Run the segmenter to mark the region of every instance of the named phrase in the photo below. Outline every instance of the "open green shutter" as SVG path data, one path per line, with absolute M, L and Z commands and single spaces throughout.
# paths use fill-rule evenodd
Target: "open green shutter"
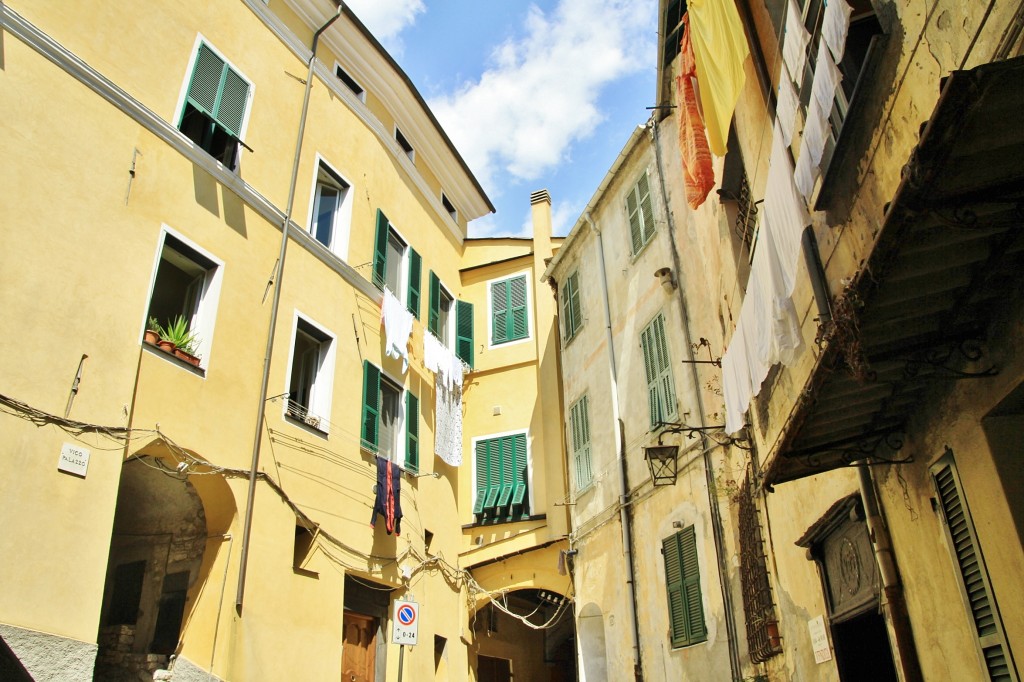
M 475 463 L 476 467 L 475 478 L 475 501 L 473 510 L 474 514 L 480 514 L 484 509 L 484 505 L 487 491 L 488 483 L 487 448 L 487 441 L 477 441 L 475 448 Z
M 413 314 L 417 320 L 420 316 L 420 304 L 421 272 L 422 264 L 420 255 L 410 247 L 409 250 L 409 277 L 407 301 L 408 310 Z
M 419 438 L 418 434 L 419 418 L 418 398 L 410 392 L 406 392 L 406 413 L 405 417 L 406 429 L 406 457 L 405 459 L 406 469 L 415 472 L 419 472 Z
M 662 421 L 673 421 L 678 414 L 671 363 L 669 358 L 667 341 L 666 337 L 664 316 L 660 313 L 655 319 L 651 326 L 657 358 L 657 364 L 655 368 L 658 374 L 658 382 L 659 398 L 662 411 Z
M 500 492 L 501 460 L 501 454 L 500 441 L 496 439 L 486 441 L 485 445 L 486 449 L 487 487 L 484 505 L 484 511 L 491 510 L 495 507 L 498 496 Z
M 648 175 L 646 170 L 638 180 L 637 187 L 637 195 L 642 223 L 643 233 L 643 243 L 649 241 L 653 234 L 654 230 L 654 222 L 652 201 L 650 197 Z
M 379 288 L 384 289 L 386 273 L 387 248 L 389 225 L 388 220 L 383 212 L 378 208 L 376 219 L 376 231 L 374 245 L 372 272 L 372 283 Z
M 670 639 L 672 647 L 678 647 L 686 644 L 685 607 L 683 592 L 683 578 L 679 544 L 677 534 L 664 539 L 662 543 L 662 551 L 665 567 L 665 575 L 670 625 Z
M 514 469 L 515 480 L 511 502 L 514 506 L 522 504 L 524 507 L 523 512 L 526 513 L 526 505 L 525 501 L 526 497 L 528 477 L 526 443 L 526 434 L 517 434 L 511 437 L 512 441 L 512 452 L 515 460 Z
M 242 124 L 245 113 L 248 95 L 248 83 L 238 74 L 226 66 L 223 82 L 222 90 L 216 113 L 216 120 L 235 137 L 240 137 Z
M 657 369 L 657 362 L 655 357 L 656 351 L 656 346 L 650 326 L 641 332 L 641 343 L 644 359 L 645 374 L 648 386 L 650 421 L 651 427 L 655 427 L 662 421 L 661 408 L 658 395 Z
M 496 504 L 497 507 L 504 507 L 509 505 L 515 484 L 515 465 L 514 446 L 512 441 L 512 437 L 504 437 L 496 441 L 499 449 L 500 471 L 500 479 L 501 485 L 499 495 Z
M 361 443 L 362 447 L 375 453 L 378 451 L 379 439 L 380 384 L 380 370 L 367 360 L 364 365 L 363 400 L 361 428 Z
M 428 319 L 428 330 L 436 336 L 438 335 L 440 296 L 440 285 L 439 278 L 432 270 L 429 274 L 429 296 Z
M 691 644 L 703 640 L 706 633 L 700 583 L 699 565 L 696 545 L 695 528 L 691 526 L 679 532 L 680 553 L 683 577 L 683 597 L 685 606 L 686 620 L 687 643 Z
M 582 311 L 580 297 L 578 272 L 574 272 L 570 279 L 572 285 L 570 295 L 571 316 L 573 327 L 573 336 L 582 327 Z
M 507 342 L 509 338 L 507 327 L 509 309 L 507 287 L 508 289 L 508 280 L 497 281 L 491 284 L 491 294 L 492 316 L 491 324 L 492 334 L 492 343 L 496 344 Z
M 472 369 L 474 365 L 473 305 L 459 299 L 456 303 L 456 343 L 455 354 L 461 359 Z
M 198 109 L 212 118 L 216 118 L 216 111 L 221 79 L 227 64 L 206 45 L 200 45 L 194 66 L 187 96 L 187 100 Z
M 639 252 L 644 243 L 640 211 L 637 195 L 637 189 L 635 186 L 627 196 L 627 210 L 630 228 L 632 252 L 634 255 Z
M 526 277 L 522 276 L 507 281 L 509 316 L 507 332 L 507 339 L 511 341 L 528 337 Z

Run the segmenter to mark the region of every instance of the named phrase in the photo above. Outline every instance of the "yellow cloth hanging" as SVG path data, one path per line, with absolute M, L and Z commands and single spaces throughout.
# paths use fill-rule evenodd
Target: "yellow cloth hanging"
M 711 151 L 718 156 L 724 156 L 726 152 L 729 127 L 735 106 L 745 79 L 744 65 L 749 53 L 746 37 L 733 0 L 689 0 L 688 9 L 692 34 L 691 38 L 696 59 L 696 71 L 708 140 Z

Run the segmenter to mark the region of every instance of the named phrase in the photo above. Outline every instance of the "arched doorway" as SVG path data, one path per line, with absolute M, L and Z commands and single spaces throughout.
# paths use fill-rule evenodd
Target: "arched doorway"
M 578 613 L 578 622 L 579 658 L 581 667 L 580 676 L 581 682 L 607 682 L 607 668 L 605 634 L 603 614 L 599 606 L 592 602 L 583 606 Z

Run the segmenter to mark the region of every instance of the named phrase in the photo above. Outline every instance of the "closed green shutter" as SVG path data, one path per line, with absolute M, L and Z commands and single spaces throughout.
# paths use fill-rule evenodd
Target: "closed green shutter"
M 482 514 L 484 507 L 488 484 L 488 468 L 487 464 L 488 454 L 487 441 L 482 440 L 476 442 L 475 451 L 475 463 L 476 467 L 475 478 L 475 501 L 473 510 L 474 514 Z
M 475 447 L 475 493 L 474 514 L 486 514 L 497 521 L 511 521 L 528 513 L 526 506 L 527 479 L 526 433 L 477 441 Z
M 528 514 L 526 499 L 528 476 L 528 467 L 526 447 L 526 434 L 517 434 L 510 437 L 512 446 L 511 450 L 515 463 L 513 469 L 514 479 L 513 483 L 514 487 L 511 501 L 512 505 L 523 505 L 522 515 Z
M 641 347 L 643 352 L 645 373 L 648 386 L 650 421 L 652 428 L 675 419 L 678 415 L 678 411 L 671 365 L 668 352 L 668 345 L 665 331 L 664 316 L 660 313 L 641 333 Z
M 422 264 L 420 255 L 410 247 L 409 250 L 409 277 L 407 301 L 408 310 L 413 314 L 417 320 L 420 316 L 420 304 L 421 272 Z
M 500 463 L 500 491 L 496 503 L 497 508 L 506 507 L 510 504 L 515 483 L 516 471 L 515 449 L 512 437 L 506 437 L 497 440 L 498 456 Z
M 670 624 L 670 639 L 673 647 L 680 647 L 706 640 L 706 630 L 700 586 L 699 564 L 696 546 L 695 528 L 690 526 L 673 535 L 664 539 L 662 549 L 664 560 Z
M 578 491 L 584 489 L 592 482 L 591 457 L 589 422 L 589 401 L 588 396 L 584 395 L 570 408 L 570 427 L 576 475 L 576 483 Z
M 946 454 L 931 470 L 946 527 L 947 536 L 968 610 L 974 626 L 974 632 L 989 679 L 994 680 L 1019 680 L 1012 658 L 1008 657 L 1005 634 L 983 557 L 979 551 L 976 531 L 964 496 L 951 451 L 947 450 Z
M 508 327 L 508 314 L 509 310 L 508 301 L 508 280 L 503 280 L 491 284 L 492 326 L 492 344 L 505 343 L 509 340 Z
M 644 363 L 645 373 L 648 389 L 650 424 L 652 429 L 662 422 L 661 409 L 658 395 L 657 372 L 655 368 L 655 346 L 650 328 L 641 331 L 641 345 L 644 357 Z
M 438 334 L 440 299 L 440 285 L 439 278 L 432 270 L 429 274 L 429 294 L 428 317 L 428 331 L 437 336 Z
M 582 315 L 578 279 L 578 270 L 569 275 L 566 279 L 561 292 L 561 296 L 564 337 L 566 341 L 573 338 L 582 325 Z
M 384 213 L 378 208 L 376 219 L 376 230 L 372 266 L 372 283 L 379 288 L 383 289 L 385 284 L 388 236 L 389 230 L 389 223 Z
M 369 451 L 377 453 L 379 444 L 380 379 L 380 369 L 373 365 L 367 359 L 364 363 L 363 401 L 361 425 L 361 446 Z
M 455 354 L 468 365 L 471 370 L 474 366 L 473 304 L 458 299 L 456 303 L 456 343 Z
M 509 280 L 508 287 L 510 318 L 508 324 L 508 340 L 516 340 L 526 338 L 528 334 L 527 301 L 527 288 L 525 275 Z
M 406 428 L 406 457 L 405 459 L 406 469 L 415 472 L 419 472 L 419 437 L 418 433 L 419 417 L 418 398 L 410 392 L 406 392 L 406 412 L 405 416 Z
M 645 171 L 627 196 L 626 202 L 630 229 L 632 252 L 635 256 L 652 237 L 654 230 L 653 204 L 650 196 L 648 175 Z

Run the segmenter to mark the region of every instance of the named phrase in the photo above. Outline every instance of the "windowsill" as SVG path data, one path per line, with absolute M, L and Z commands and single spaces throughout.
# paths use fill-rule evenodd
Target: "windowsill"
M 515 519 L 498 518 L 485 520 L 463 525 L 461 529 L 466 530 L 482 527 L 509 524 L 542 520 L 546 520 L 546 513 L 531 515 L 525 516 Z
M 293 573 L 297 575 L 314 579 L 319 579 L 319 572 L 314 571 L 303 568 L 297 566 L 293 566 Z
M 572 336 L 564 340 L 563 344 L 563 348 L 568 348 L 573 341 L 580 336 L 581 331 L 584 325 L 581 324 L 580 328 L 578 328 Z
M 648 248 L 655 239 L 658 233 L 656 230 L 645 243 L 641 247 L 636 253 L 632 253 L 630 257 L 630 266 L 636 263 Z
M 698 641 L 693 642 L 670 647 L 672 652 L 678 652 L 700 644 L 703 644 L 707 642 L 706 635 L 705 638 Z
M 324 439 L 328 439 L 329 432 L 321 427 L 306 423 L 304 419 L 285 413 L 285 421 L 303 429 L 314 435 L 318 436 Z
M 198 376 L 205 378 L 205 367 L 194 365 L 192 363 L 177 357 L 173 353 L 162 350 L 154 344 L 144 341 L 142 343 L 143 348 L 152 354 L 165 359 L 170 362 L 190 371 Z
M 490 341 L 488 348 L 490 350 L 494 350 L 513 346 L 528 342 L 532 340 L 532 336 L 527 336 L 505 341 L 496 342 Z

